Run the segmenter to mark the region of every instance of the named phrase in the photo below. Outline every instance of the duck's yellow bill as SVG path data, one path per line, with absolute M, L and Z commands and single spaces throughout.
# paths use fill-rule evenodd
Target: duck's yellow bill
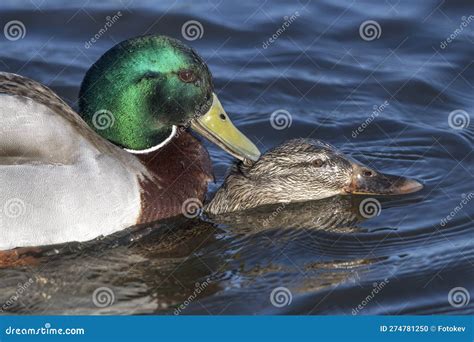
M 258 160 L 260 156 L 260 152 L 256 146 L 243 134 L 235 127 L 223 108 L 219 100 L 215 94 L 213 94 L 213 102 L 208 112 L 202 116 L 194 119 L 191 122 L 192 129 L 220 147 L 227 152 L 237 158 L 243 161 L 247 159 L 254 161 Z

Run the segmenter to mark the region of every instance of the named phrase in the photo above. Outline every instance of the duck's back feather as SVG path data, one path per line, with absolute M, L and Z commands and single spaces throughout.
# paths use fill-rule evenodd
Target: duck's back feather
M 48 107 L 35 101 L 30 98 L 17 95 L 0 94 L 0 116 L 1 120 L 0 133 L 0 164 L 8 165 L 21 164 L 73 164 L 78 155 L 79 133 L 64 117 L 57 114 Z
M 75 112 L 49 89 L 33 81 L 16 75 L 0 73 L 0 250 L 4 250 L 19 247 L 53 244 L 71 241 L 85 241 L 123 229 L 136 223 L 141 211 L 139 180 L 146 172 L 145 167 L 133 156 L 97 136 L 81 119 Z
M 102 153 L 110 155 L 119 160 L 138 173 L 142 173 L 148 176 L 146 168 L 136 158 L 117 146 L 99 136 L 95 131 L 91 129 L 81 117 L 53 91 L 47 87 L 31 79 L 10 73 L 0 72 L 0 96 L 6 96 L 3 101 L 7 101 L 8 96 L 16 98 L 19 102 L 24 101 L 26 105 L 30 105 L 31 108 L 24 107 L 24 110 L 19 110 L 22 104 L 17 102 L 18 106 L 17 110 L 10 113 L 6 113 L 0 108 L 2 112 L 1 120 L 3 126 L 3 121 L 9 116 L 11 121 L 10 126 L 15 123 L 15 119 L 19 123 L 26 120 L 30 122 L 30 127 L 21 127 L 23 133 L 18 133 L 17 137 L 21 140 L 27 140 L 29 136 L 38 134 L 33 131 L 39 129 L 43 134 L 48 135 L 52 134 L 57 135 L 52 143 L 56 142 L 67 146 L 69 137 L 65 133 L 68 129 L 86 140 L 93 146 Z M 29 118 L 16 118 L 20 112 L 25 112 Z M 36 148 L 38 149 L 51 150 L 49 145 L 43 145 Z M 33 146 L 24 141 L 18 146 Z M 54 145 L 56 149 L 59 145 Z M 0 157 L 2 152 L 0 148 Z M 57 126 L 58 122 L 61 126 Z

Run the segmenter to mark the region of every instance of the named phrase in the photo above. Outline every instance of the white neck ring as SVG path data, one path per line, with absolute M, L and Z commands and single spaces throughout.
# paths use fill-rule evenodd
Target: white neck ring
M 172 131 L 169 137 L 167 137 L 164 141 L 157 145 L 149 148 L 148 149 L 140 150 L 127 149 L 125 148 L 126 151 L 133 154 L 145 154 L 156 151 L 163 147 L 170 142 L 172 138 L 176 135 L 177 131 L 177 126 L 173 125 L 172 127 Z

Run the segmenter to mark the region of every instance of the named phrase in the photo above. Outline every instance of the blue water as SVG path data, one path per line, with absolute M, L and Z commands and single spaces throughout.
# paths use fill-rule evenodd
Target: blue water
M 180 220 L 154 225 L 143 238 L 131 243 L 129 236 L 95 244 L 62 246 L 60 254 L 53 251 L 36 265 L 0 270 L 0 304 L 8 301 L 26 281 L 33 280 L 6 312 L 50 314 L 56 313 L 263 314 L 473 314 L 474 304 L 466 296 L 474 297 L 473 180 L 474 96 L 474 7 L 471 1 L 268 1 L 257 4 L 252 1 L 227 2 L 213 1 L 132 1 L 88 3 L 81 7 L 68 2 L 3 1 L 0 7 L 0 25 L 18 19 L 25 27 L 24 37 L 13 41 L 0 36 L 0 69 L 30 77 L 51 87 L 76 109 L 79 84 L 90 65 L 115 43 L 141 34 L 165 34 L 189 43 L 205 59 L 213 73 L 216 91 L 234 123 L 264 151 L 288 138 L 309 137 L 326 140 L 353 157 L 381 171 L 416 178 L 424 183 L 425 190 L 405 198 L 383 199 L 380 215 L 367 219 L 314 223 L 316 218 L 345 217 L 357 211 L 360 199 L 324 201 L 313 206 L 288 208 L 275 226 L 262 230 L 251 216 L 215 222 L 205 218 L 184 223 Z M 221 183 L 232 158 L 208 143 L 217 180 L 210 188 L 210 197 Z M 182 36 L 182 25 L 192 19 L 202 24 L 202 37 L 189 41 Z M 109 287 L 114 297 L 113 304 L 98 308 L 92 300 L 95 289 Z M 271 114 L 279 110 L 287 111 L 292 124 L 281 130 L 271 127 Z M 118 10 L 121 17 L 87 49 L 86 45 Z M 288 299 L 281 308 L 271 303 L 272 291 L 283 286 Z M 375 36 L 358 32 L 361 25 L 368 20 L 376 21 Z M 460 305 L 449 303 L 451 289 L 462 287 Z M 384 108 L 374 115 L 374 106 Z M 368 299 L 376 287 L 380 291 Z M 184 303 L 184 309 L 176 311 Z

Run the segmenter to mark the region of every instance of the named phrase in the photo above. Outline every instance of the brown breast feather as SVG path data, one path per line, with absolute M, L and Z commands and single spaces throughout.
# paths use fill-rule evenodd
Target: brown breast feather
M 137 156 L 147 168 L 153 176 L 152 179 L 141 180 L 140 185 L 142 190 L 141 201 L 141 214 L 136 224 L 146 223 L 182 214 L 183 203 L 188 199 L 197 199 L 202 203 L 206 195 L 208 183 L 213 179 L 212 166 L 209 154 L 200 141 L 186 131 L 180 131 L 173 139 L 163 147 L 156 151 L 146 154 L 138 154 Z

